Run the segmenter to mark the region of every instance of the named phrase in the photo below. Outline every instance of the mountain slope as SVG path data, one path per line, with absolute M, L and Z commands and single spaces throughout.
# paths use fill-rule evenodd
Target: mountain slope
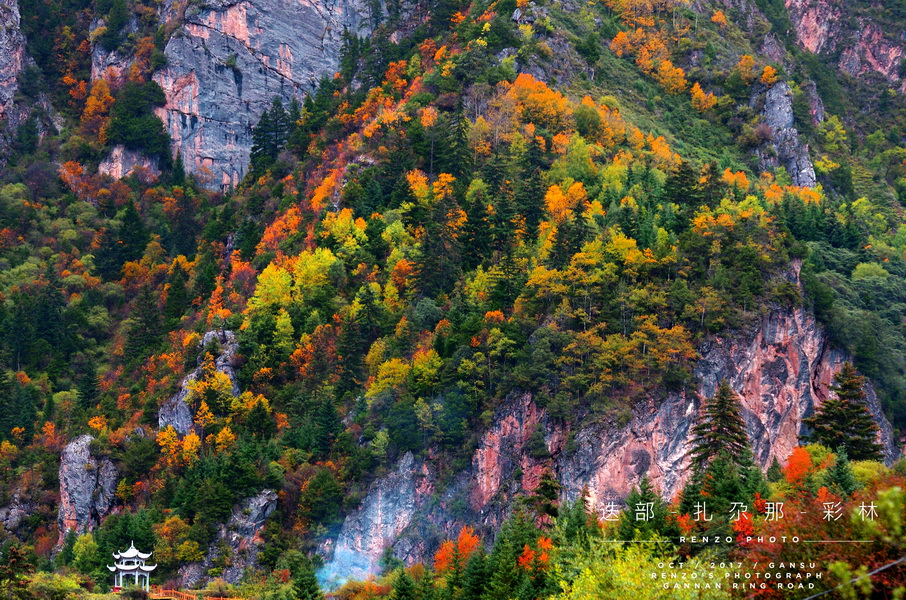
M 473 580 L 498 582 L 471 598 L 548 597 L 581 581 L 574 558 L 585 551 L 560 528 L 581 522 L 591 538 L 632 534 L 632 525 L 609 529 L 603 514 L 640 494 L 666 514 L 648 534 L 707 533 L 731 537 L 749 531 L 737 523 L 693 524 L 693 500 L 783 502 L 803 507 L 834 494 L 848 507 L 900 484 L 906 404 L 906 246 L 902 202 L 906 184 L 906 126 L 897 7 L 813 3 L 533 2 L 363 2 L 45 0 L 21 5 L 21 28 L 0 31 L 9 65 L 0 84 L 6 128 L 0 207 L 0 409 L 0 508 L 6 545 L 65 582 L 106 587 L 105 556 L 131 541 L 156 551 L 160 578 L 196 586 L 221 578 L 252 596 L 302 596 L 316 566 L 323 584 L 386 574 L 377 586 L 433 585 L 414 564 L 432 565 L 440 590 L 463 590 L 467 556 L 486 544 L 489 556 L 473 561 Z M 847 360 L 869 378 L 861 402 L 875 423 L 883 453 L 849 467 L 844 447 L 822 448 L 802 420 L 822 407 Z M 689 456 L 705 406 L 727 380 L 753 453 L 693 467 Z M 664 553 L 752 560 L 798 548 L 675 546 Z M 864 562 L 879 567 L 899 545 L 865 549 Z M 780 527 L 754 509 L 752 532 Z M 550 556 L 564 560 L 560 583 L 548 568 Z M 819 571 L 828 574 L 832 554 L 821 554 Z

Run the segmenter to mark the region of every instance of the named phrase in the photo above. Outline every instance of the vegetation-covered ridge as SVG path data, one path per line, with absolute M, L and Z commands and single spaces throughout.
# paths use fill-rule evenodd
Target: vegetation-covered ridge
M 562 504 L 552 472 L 518 504 L 503 529 L 483 539 L 470 528 L 426 553 L 426 565 L 401 565 L 388 553 L 381 578 L 342 587 L 340 597 L 501 599 L 623 597 L 630 582 L 645 597 L 682 597 L 649 577 L 656 564 L 680 556 L 689 570 L 706 575 L 713 561 L 815 560 L 824 590 L 849 580 L 855 568 L 877 568 L 902 555 L 903 465 L 881 465 L 859 373 L 870 378 L 899 437 L 906 426 L 906 233 L 901 205 L 906 188 L 905 108 L 896 92 L 846 78 L 790 41 L 780 60 L 768 60 L 734 8 L 667 2 L 431 2 L 408 11 L 392 2 L 368 40 L 347 36 L 337 76 L 323 79 L 314 94 L 286 106 L 276 99 L 255 128 L 250 172 L 238 190 L 210 193 L 167 152 L 166 133 L 152 109 L 165 100 L 150 75 L 165 61 L 161 50 L 179 22 L 161 23 L 152 2 L 43 0 L 21 6 L 34 66 L 21 74 L 20 92 L 50 97 L 63 129 L 39 136 L 41 114 L 20 128 L 4 169 L 0 203 L 0 506 L 22 509 L 0 534 L 0 587 L 19 598 L 72 597 L 108 589 L 107 556 L 131 542 L 153 549 L 164 581 L 195 568 L 214 581 L 243 559 L 219 532 L 238 502 L 268 488 L 278 492 L 277 506 L 259 533 L 265 544 L 239 584 L 244 597 L 319 598 L 316 551 L 379 478 L 409 451 L 435 464 L 441 489 L 467 464 L 496 411 L 516 392 L 528 392 L 550 418 L 573 428 L 598 419 L 625 425 L 638 402 L 697 388 L 692 372 L 702 342 L 756 325 L 769 312 L 794 306 L 813 311 L 853 361 L 836 380 L 837 394 L 807 423 L 814 434 L 764 476 L 754 463 L 732 390 L 723 385 L 705 404 L 695 432 L 694 471 L 680 497 L 664 501 L 645 479 L 615 520 L 591 513 L 583 501 Z M 117 468 L 112 513 L 91 532 L 58 530 L 60 451 L 84 432 L 93 435 L 90 451 Z M 771 157 L 778 151 L 763 109 L 768 89 L 789 85 L 796 125 L 814 162 L 818 185 L 801 188 Z M 115 143 L 160 157 L 161 176 L 140 171 L 118 182 L 97 173 L 98 162 Z M 159 426 L 159 411 L 196 366 L 199 377 L 187 383 L 188 431 Z M 89 80 L 91 50 L 100 46 L 133 58 L 125 74 Z M 754 534 L 872 541 L 856 549 L 748 542 Z M 239 346 L 228 369 L 216 365 L 223 348 L 200 342 L 209 330 L 234 331 Z M 881 595 L 905 583 L 902 565 L 870 580 Z M 729 535 L 738 543 L 713 547 L 677 542 L 680 535 Z M 786 10 L 771 3 L 752 17 L 767 32 Z M 768 588 L 757 595 L 804 598 L 810 590 Z M 839 504 L 840 520 L 815 519 L 826 503 Z M 788 276 L 792 260 L 802 260 L 801 287 Z M 782 502 L 789 519 L 771 520 L 768 506 Z M 875 501 L 877 520 L 862 519 L 859 505 Z M 540 431 L 528 446 L 543 459 L 547 452 Z M 711 589 L 713 597 L 752 595 L 749 590 Z M 632 519 L 638 503 L 651 504 L 651 519 Z M 705 503 L 715 520 L 695 520 Z

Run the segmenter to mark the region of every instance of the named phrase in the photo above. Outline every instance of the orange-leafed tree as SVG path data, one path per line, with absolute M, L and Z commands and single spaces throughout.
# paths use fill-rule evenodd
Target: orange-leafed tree
M 736 68 L 744 82 L 748 85 L 753 81 L 756 75 L 755 72 L 755 59 L 750 55 L 744 54 L 740 59 L 736 66 Z
M 714 94 L 710 92 L 705 93 L 697 81 L 691 89 L 691 99 L 693 108 L 702 113 L 712 109 L 716 102 L 716 98 Z
M 625 55 L 631 54 L 632 50 L 632 46 L 630 42 L 629 37 L 624 31 L 619 31 L 610 43 L 610 50 L 619 57 L 623 57 Z
M 107 81 L 101 78 L 96 80 L 92 85 L 91 91 L 85 103 L 85 107 L 81 117 L 81 130 L 83 134 L 92 137 L 102 145 L 106 143 L 106 129 L 109 122 L 109 112 L 114 102 Z
M 469 558 L 480 546 L 481 542 L 470 526 L 462 527 L 456 540 L 445 540 L 436 554 L 434 559 L 435 571 L 441 574 L 449 572 L 460 573 Z
M 787 482 L 795 486 L 802 484 L 813 468 L 813 463 L 809 453 L 804 447 L 798 446 L 793 449 L 784 469 L 784 476 Z
M 662 60 L 658 68 L 657 78 L 660 84 L 671 94 L 678 94 L 684 91 L 688 84 L 683 69 L 679 67 L 674 66 L 670 60 Z

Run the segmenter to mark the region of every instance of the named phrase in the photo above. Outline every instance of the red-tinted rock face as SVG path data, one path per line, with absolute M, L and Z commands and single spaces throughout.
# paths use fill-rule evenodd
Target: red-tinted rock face
M 501 487 L 516 468 L 520 468 L 523 474 L 521 485 L 512 491 L 532 491 L 537 485 L 543 464 L 527 455 L 525 451 L 525 445 L 541 421 L 543 414 L 532 400 L 529 394 L 517 398 L 497 418 L 491 428 L 482 438 L 481 443 L 473 458 L 474 485 L 471 490 L 471 504 L 474 509 L 480 511 L 501 491 Z
M 786 0 L 786 5 L 800 45 L 813 52 L 823 54 L 839 53 L 839 69 L 854 76 L 878 73 L 903 92 L 906 92 L 906 85 L 899 73 L 899 66 L 904 55 L 903 43 L 884 33 L 878 24 L 852 15 L 846 3 L 827 0 Z
M 98 171 L 103 174 L 119 179 L 135 173 L 143 180 L 150 183 L 160 175 L 160 171 L 157 160 L 148 157 L 140 152 L 126 149 L 123 145 L 118 145 L 113 148 L 108 156 L 99 164 Z

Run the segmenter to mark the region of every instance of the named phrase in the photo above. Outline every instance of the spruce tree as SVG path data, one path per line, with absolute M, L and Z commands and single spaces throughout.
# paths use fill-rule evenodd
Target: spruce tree
M 341 429 L 341 424 L 333 400 L 329 395 L 325 394 L 314 416 L 315 431 L 314 450 L 317 456 L 325 457 L 329 454 L 334 439 Z
M 123 262 L 134 261 L 141 258 L 150 239 L 150 237 L 133 202 L 128 202 L 120 218 L 121 224 L 118 230 L 118 241 L 121 245 Z
M 168 330 L 175 328 L 178 324 L 180 319 L 183 315 L 190 304 L 189 294 L 187 289 L 188 275 L 180 262 L 175 262 L 169 274 L 167 296 L 164 308 L 163 314 L 166 320 Z
M 317 581 L 314 570 L 307 560 L 304 565 L 300 568 L 300 571 L 293 583 L 293 592 L 296 600 L 324 600 L 324 595 Z
M 117 278 L 123 263 L 121 247 L 118 242 L 118 238 L 115 230 L 109 226 L 104 228 L 98 233 L 97 240 L 98 249 L 94 254 L 94 260 L 95 272 L 104 279 L 109 280 Z
M 784 478 L 782 468 L 779 462 L 775 456 L 767 472 L 767 478 L 769 482 L 774 483 L 781 481 Z
M 834 464 L 831 468 L 826 471 L 822 483 L 831 491 L 844 497 L 849 497 L 862 486 L 857 479 L 856 479 L 845 451 L 841 450 L 836 456 Z
M 714 396 L 706 401 L 701 413 L 701 417 L 692 430 L 693 438 L 692 442 L 693 448 L 691 452 L 694 468 L 703 468 L 721 452 L 725 452 L 733 457 L 751 462 L 751 453 L 743 419 L 740 415 L 737 397 L 726 381 L 722 381 Z
M 162 320 L 157 304 L 157 300 L 149 285 L 145 285 L 141 289 L 131 309 L 129 330 L 125 350 L 126 358 L 132 360 L 138 360 L 144 357 L 157 346 L 163 334 Z
M 192 297 L 206 299 L 214 290 L 216 286 L 216 279 L 218 271 L 215 257 L 213 252 L 210 248 L 199 257 L 201 258 L 196 257 L 197 263 L 195 270 L 195 280 L 192 287 Z
M 295 127 L 294 119 L 302 116 L 298 106 L 291 106 L 291 114 L 286 111 L 282 102 L 278 97 L 274 97 L 270 109 L 263 113 L 258 123 L 252 130 L 252 147 L 250 153 L 250 159 L 253 175 L 261 175 L 273 164 L 279 154 L 286 146 L 288 140 Z
M 178 150 L 171 172 L 171 183 L 175 186 L 180 186 L 184 185 L 186 176 L 184 162 L 181 154 Z
M 84 367 L 84 372 L 78 380 L 77 390 L 78 394 L 79 405 L 86 409 L 93 406 L 100 392 L 100 379 L 97 373 L 97 368 L 93 361 L 89 360 Z
M 817 410 L 812 416 L 803 419 L 803 423 L 812 429 L 808 438 L 837 452 L 844 451 L 852 460 L 877 460 L 881 458 L 881 446 L 876 442 L 878 426 L 865 406 L 866 395 L 864 391 L 865 378 L 860 375 L 852 364 L 847 361 L 835 376 L 834 380 L 835 384 L 831 389 L 833 393 Z
M 271 150 L 271 145 L 272 133 L 274 128 L 271 119 L 270 111 L 266 110 L 262 114 L 257 125 L 252 129 L 252 146 L 250 152 L 251 173 L 256 176 L 261 175 L 269 168 L 272 163 L 273 158 Z
M 402 569 L 399 575 L 394 583 L 393 590 L 390 596 L 390 600 L 416 600 L 416 590 L 415 585 L 411 577 L 405 569 Z
M 487 559 L 483 551 L 480 550 L 472 554 L 467 563 L 463 577 L 461 595 L 461 600 L 481 600 L 484 593 L 488 576 Z
M 638 485 L 625 499 L 626 508 L 621 512 L 616 532 L 617 540 L 628 541 L 639 539 L 647 539 L 656 534 L 663 536 L 669 536 L 675 533 L 674 528 L 668 520 L 669 509 L 667 503 L 656 493 L 647 476 L 643 476 Z
M 517 184 L 516 193 L 516 200 L 517 210 L 524 218 L 527 240 L 532 242 L 536 239 L 539 225 L 544 215 L 544 204 L 545 188 L 540 168 L 536 167 L 529 167 L 523 174 L 522 180 Z M 536 147 L 533 143 L 530 148 Z

